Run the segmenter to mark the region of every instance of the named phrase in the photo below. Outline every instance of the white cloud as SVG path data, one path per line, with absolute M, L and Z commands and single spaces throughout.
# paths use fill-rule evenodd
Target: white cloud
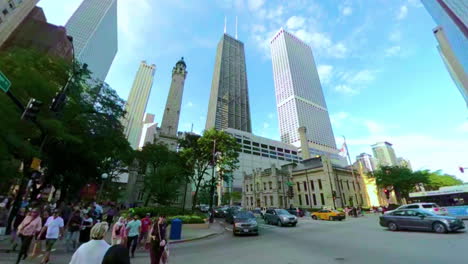
M 253 11 L 257 10 L 263 6 L 265 2 L 265 0 L 248 0 L 248 6 L 251 11 Z
M 336 91 L 343 94 L 350 95 L 355 95 L 359 93 L 359 90 L 351 88 L 350 86 L 343 84 L 335 86 L 335 91 Z
M 376 122 L 371 120 L 368 120 L 364 123 L 371 135 L 372 134 L 376 134 L 384 132 L 384 126 Z
M 334 45 L 332 45 L 329 49 L 330 55 L 337 58 L 344 58 L 346 55 L 348 51 L 347 47 L 342 43 L 341 42 Z
M 375 75 L 375 71 L 370 71 L 372 70 L 364 69 L 366 70 L 362 70 L 352 75 L 353 76 L 349 75 L 346 78 L 349 83 L 356 84 L 360 84 L 372 82 L 376 78 Z
M 394 30 L 396 31 L 391 32 L 389 36 L 389 40 L 395 42 L 397 42 L 401 40 L 401 32 L 398 30 Z
M 186 108 L 187 106 L 189 108 L 194 106 L 193 102 L 191 101 L 190 101 L 186 104 Z
M 339 58 L 344 58 L 347 54 L 348 50 L 346 46 L 341 42 L 337 43 L 333 43 L 331 39 L 324 33 L 318 32 L 311 32 L 303 28 L 296 31 L 291 32 L 303 41 L 311 45 L 313 50 L 324 51 L 326 52 L 328 56 Z
M 397 17 L 396 15 L 397 20 L 402 20 L 406 17 L 408 13 L 408 9 L 406 5 L 402 5 L 404 6 L 401 6 L 397 14 Z
M 339 112 L 337 113 L 331 114 L 330 117 L 331 123 L 336 127 L 340 127 L 342 126 L 344 121 L 350 117 L 350 114 L 346 112 Z
M 287 20 L 286 25 L 287 28 L 293 30 L 304 27 L 305 22 L 305 18 L 300 16 L 292 16 Z
M 352 9 L 351 7 L 343 7 L 341 11 L 344 16 L 346 16 L 351 15 L 353 10 Z
M 333 66 L 331 65 L 318 65 L 317 70 L 320 77 L 321 82 L 324 83 L 329 83 L 329 80 L 330 82 L 332 76 Z
M 387 48 L 384 52 L 386 57 L 387 56 L 394 56 L 398 54 L 399 54 L 399 53 L 401 49 L 401 47 L 399 46 L 393 46 L 389 48 Z
M 252 32 L 255 33 L 262 33 L 266 31 L 266 29 L 264 25 L 260 24 L 254 24 L 252 27 Z

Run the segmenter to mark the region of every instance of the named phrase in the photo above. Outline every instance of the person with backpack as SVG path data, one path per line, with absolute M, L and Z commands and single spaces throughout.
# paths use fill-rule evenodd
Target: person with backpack
M 125 234 L 126 227 L 125 226 L 125 221 L 124 217 L 119 217 L 118 221 L 114 224 L 114 226 L 112 230 L 112 245 L 115 245 L 122 244 L 122 240 Z

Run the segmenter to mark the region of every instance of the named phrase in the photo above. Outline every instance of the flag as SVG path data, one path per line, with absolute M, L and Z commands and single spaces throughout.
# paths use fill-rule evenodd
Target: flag
M 347 156 L 346 143 L 343 143 L 343 144 L 339 152 L 339 155 L 343 157 L 346 157 Z

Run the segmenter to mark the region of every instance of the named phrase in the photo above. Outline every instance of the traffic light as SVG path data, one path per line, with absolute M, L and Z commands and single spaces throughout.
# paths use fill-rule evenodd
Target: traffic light
M 390 193 L 389 190 L 385 189 L 384 188 L 384 192 L 385 194 L 387 199 L 391 198 L 390 197 Z
M 292 186 L 288 186 L 287 196 L 291 199 L 294 197 L 293 187 Z
M 59 112 L 66 98 L 66 97 L 65 93 L 61 92 L 57 92 L 56 95 L 52 101 L 52 103 L 50 107 L 50 110 L 54 112 Z
M 461 173 L 464 173 L 464 168 L 460 166 L 459 169 Z
M 31 98 L 28 103 L 21 117 L 21 119 L 31 120 L 35 120 L 40 110 L 40 108 L 43 104 L 42 102 L 37 100 L 33 98 Z

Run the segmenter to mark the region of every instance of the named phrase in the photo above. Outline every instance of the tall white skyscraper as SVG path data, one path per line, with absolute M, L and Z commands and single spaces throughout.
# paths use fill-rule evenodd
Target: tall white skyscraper
M 143 127 L 143 119 L 153 82 L 156 67 L 154 64 L 150 65 L 146 64 L 146 61 L 142 61 L 138 70 L 125 107 L 127 114 L 125 118 L 122 122 L 124 126 L 124 133 L 132 148 L 137 149 L 139 145 Z
M 398 165 L 398 161 L 394 150 L 391 143 L 387 142 L 379 142 L 371 146 L 375 158 L 377 158 L 379 166 L 396 166 Z
M 283 142 L 292 144 L 299 147 L 300 145 L 299 127 L 305 127 L 310 151 L 312 156 L 317 155 L 332 154 L 332 158 L 339 159 L 337 153 L 335 140 L 326 104 L 311 48 L 305 43 L 287 31 L 280 29 L 270 42 L 278 114 L 281 138 Z
M 117 0 L 84 0 L 69 20 L 66 25 L 68 35 L 72 36 L 75 50 L 75 57 L 82 63 L 88 64 L 88 68 L 92 71 L 93 78 L 104 81 L 111 66 L 118 49 L 117 26 Z

